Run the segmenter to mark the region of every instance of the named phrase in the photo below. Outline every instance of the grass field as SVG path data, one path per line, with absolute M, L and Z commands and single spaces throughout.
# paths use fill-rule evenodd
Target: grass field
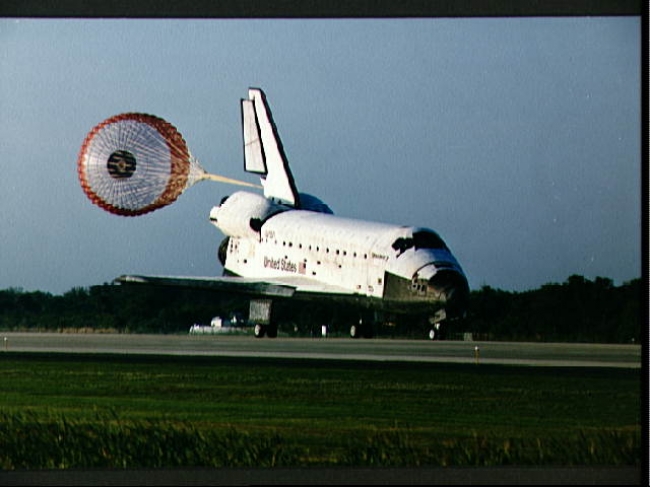
M 2 386 L 0 437 L 0 467 L 4 469 L 102 467 L 248 466 L 408 466 L 429 465 L 460 466 L 530 465 L 639 465 L 641 461 L 640 392 L 640 371 L 631 369 L 524 367 L 483 365 L 163 356 L 73 355 L 15 353 L 0 355 Z

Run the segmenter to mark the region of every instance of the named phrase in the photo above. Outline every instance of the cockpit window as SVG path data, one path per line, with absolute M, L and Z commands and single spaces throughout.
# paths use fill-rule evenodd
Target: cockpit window
M 447 247 L 443 240 L 435 233 L 431 231 L 421 231 L 413 234 L 414 242 L 416 250 L 421 248 L 440 249 L 447 249 Z
M 399 255 L 409 249 L 415 247 L 416 250 L 421 249 L 447 249 L 447 248 L 443 240 L 435 233 L 431 231 L 420 231 L 414 233 L 412 237 L 400 237 L 392 244 L 392 248 L 397 251 Z
M 411 248 L 414 246 L 414 242 L 413 238 L 408 238 L 400 237 L 392 244 L 392 248 L 398 252 L 398 255 Z

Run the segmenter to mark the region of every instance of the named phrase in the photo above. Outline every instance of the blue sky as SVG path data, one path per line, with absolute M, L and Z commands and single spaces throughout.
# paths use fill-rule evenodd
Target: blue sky
M 167 119 L 183 134 L 193 154 L 209 172 L 254 182 L 256 177 L 244 173 L 239 103 L 250 85 L 265 89 L 299 189 L 320 197 L 340 216 L 430 227 L 440 233 L 464 267 L 473 290 L 485 285 L 517 292 L 564 280 L 572 274 L 609 277 L 617 284 L 641 276 L 640 17 L 527 18 L 162 20 L 76 19 L 0 19 L 0 115 L 2 175 L 0 187 L 0 289 L 15 287 L 61 294 L 74 287 L 102 284 L 123 273 L 190 275 L 221 274 L 215 251 L 223 236 L 208 221 L 209 209 L 237 187 L 205 181 L 189 189 L 173 205 L 136 219 L 114 216 L 89 203 L 80 187 L 76 171 L 77 154 L 88 131 L 104 119 L 129 110 L 151 113 Z

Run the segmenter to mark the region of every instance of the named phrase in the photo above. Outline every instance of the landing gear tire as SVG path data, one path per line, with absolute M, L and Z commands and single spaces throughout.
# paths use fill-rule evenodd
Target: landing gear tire
M 359 338 L 361 335 L 360 331 L 361 331 L 359 326 L 355 325 L 352 325 L 350 328 L 350 337 L 354 339 Z
M 435 323 L 431 329 L 429 330 L 428 337 L 431 340 L 442 340 L 443 338 L 443 328 L 441 323 Z
M 265 336 L 266 332 L 266 328 L 265 326 L 260 324 L 256 324 L 254 327 L 254 334 L 255 338 L 261 338 Z
M 266 336 L 270 338 L 276 338 L 277 336 L 278 330 L 277 326 L 271 325 L 266 325 L 256 324 L 254 327 L 254 334 L 255 338 L 262 338 Z
M 361 324 L 355 325 L 350 326 L 350 336 L 355 339 L 360 337 L 367 338 L 373 338 L 373 329 L 372 325 L 365 324 Z

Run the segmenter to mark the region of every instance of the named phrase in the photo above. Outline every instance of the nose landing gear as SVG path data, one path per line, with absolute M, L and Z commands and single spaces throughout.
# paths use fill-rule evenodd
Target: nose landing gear
M 429 329 L 428 338 L 431 340 L 442 340 L 443 338 L 443 333 L 444 329 L 442 323 L 438 322 L 439 323 L 434 323 L 430 330 Z
M 361 337 L 368 338 L 373 338 L 373 320 L 367 320 L 364 322 L 363 318 L 360 318 L 358 324 L 351 325 L 350 330 L 350 338 L 357 338 Z
M 428 321 L 431 326 L 428 333 L 429 340 L 440 340 L 444 339 L 445 326 L 443 325 L 444 321 L 447 317 L 446 311 L 445 309 L 441 309 L 436 312 L 434 316 L 430 317 Z

